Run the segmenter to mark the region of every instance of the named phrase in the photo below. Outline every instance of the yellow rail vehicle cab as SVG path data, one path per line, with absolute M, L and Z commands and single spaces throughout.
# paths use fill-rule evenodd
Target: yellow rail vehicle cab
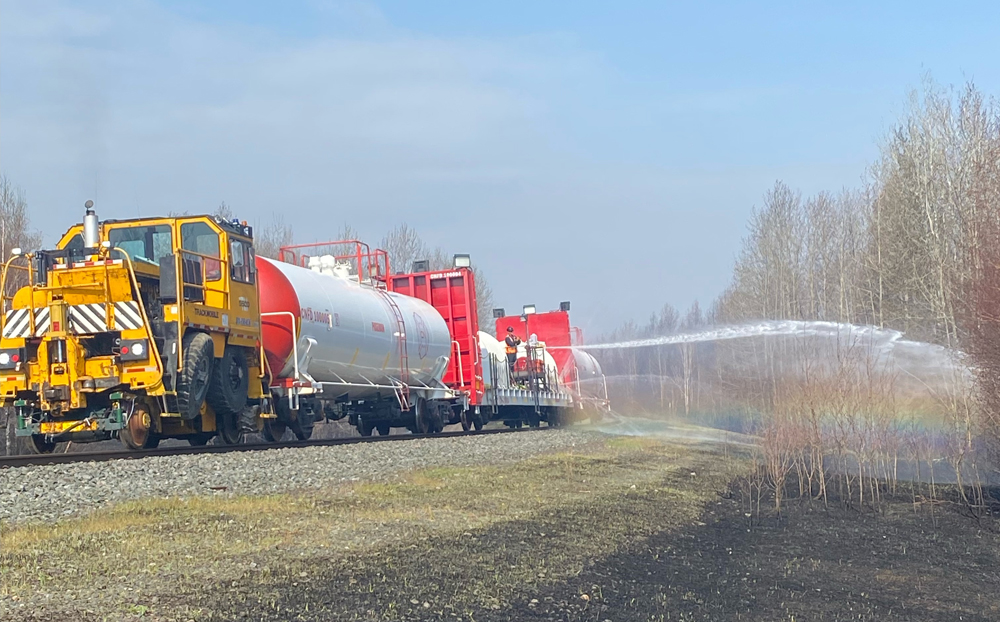
M 5 261 L 0 291 L 7 292 L 16 281 L 24 284 L 12 297 L 4 297 L 0 333 L 0 401 L 17 412 L 17 435 L 30 438 L 30 448 L 40 452 L 52 451 L 58 442 L 104 440 L 118 436 L 130 448 L 153 447 L 163 437 L 182 437 L 201 445 L 217 434 L 224 443 L 240 442 L 241 430 L 258 426 L 253 407 L 263 400 L 259 310 L 251 228 L 205 215 L 98 222 L 90 201 L 84 222 L 68 230 L 55 249 L 15 255 Z

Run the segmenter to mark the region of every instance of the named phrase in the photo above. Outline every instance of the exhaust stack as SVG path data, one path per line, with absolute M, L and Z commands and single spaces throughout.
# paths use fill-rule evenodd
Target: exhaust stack
M 87 200 L 85 204 L 86 212 L 83 223 L 84 227 L 83 236 L 85 248 L 97 248 L 100 243 L 98 221 L 98 217 L 93 209 L 94 204 L 92 200 Z

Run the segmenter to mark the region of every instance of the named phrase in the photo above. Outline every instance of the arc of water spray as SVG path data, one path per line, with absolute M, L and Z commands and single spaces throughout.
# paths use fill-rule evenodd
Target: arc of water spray
M 883 345 L 905 343 L 915 345 L 931 345 L 919 342 L 904 340 L 901 332 L 894 330 L 875 327 L 822 321 L 787 321 L 765 321 L 752 324 L 723 326 L 693 333 L 685 333 L 610 343 L 581 345 L 572 347 L 586 350 L 631 348 L 690 343 L 728 340 L 762 336 L 812 336 L 869 338 Z

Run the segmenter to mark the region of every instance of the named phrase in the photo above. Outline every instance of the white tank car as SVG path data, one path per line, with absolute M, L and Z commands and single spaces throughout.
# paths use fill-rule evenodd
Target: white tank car
M 545 347 L 544 342 L 538 342 L 537 338 L 534 334 L 529 337 L 529 343 L 541 345 L 546 377 L 546 382 L 551 389 L 556 390 L 560 385 L 558 368 L 554 359 Z M 527 358 L 527 345 L 523 343 L 518 346 L 518 358 Z
M 575 365 L 574 377 L 571 382 L 575 384 L 579 380 L 577 390 L 581 395 L 592 396 L 604 396 L 603 372 L 599 362 L 590 354 L 578 348 L 572 348 L 572 353 Z
M 479 331 L 479 338 L 484 381 L 487 389 L 496 387 L 503 389 L 512 387 L 507 360 L 505 344 L 489 334 Z M 560 385 L 558 369 L 554 359 L 548 351 L 543 349 L 542 354 L 546 376 L 546 382 L 550 388 L 554 390 Z M 526 343 L 518 345 L 517 354 L 517 359 L 523 359 L 527 357 Z M 489 365 L 491 357 L 495 362 L 497 376 L 495 385 Z
M 507 362 L 505 346 L 490 334 L 480 331 L 478 335 L 483 371 L 483 378 L 485 389 L 489 390 L 495 388 L 506 389 L 511 387 L 508 363 Z
M 324 383 L 324 394 L 354 401 L 367 398 L 399 382 L 401 375 L 399 336 L 400 329 L 392 303 L 398 308 L 405 333 L 409 384 L 416 389 L 422 385 L 440 388 L 452 348 L 451 339 L 446 323 L 434 308 L 422 300 L 385 291 L 361 283 L 342 266 L 337 266 L 331 257 L 314 258 L 312 269 L 257 257 L 262 317 L 262 341 L 271 371 L 279 378 L 293 378 L 296 368 L 296 353 L 300 378 Z

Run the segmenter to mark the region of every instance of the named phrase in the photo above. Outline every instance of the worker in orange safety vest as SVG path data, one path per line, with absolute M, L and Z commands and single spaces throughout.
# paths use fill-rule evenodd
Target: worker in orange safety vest
M 510 325 L 507 329 L 507 335 L 505 339 L 506 352 L 511 378 L 512 382 L 513 380 L 514 368 L 517 357 L 517 347 L 523 342 L 514 332 L 514 328 Z

